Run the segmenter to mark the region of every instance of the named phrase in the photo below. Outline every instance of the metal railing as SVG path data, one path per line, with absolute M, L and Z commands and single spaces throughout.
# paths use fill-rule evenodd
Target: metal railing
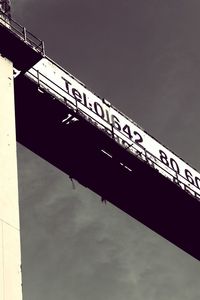
M 91 116 L 90 110 L 88 108 L 88 114 L 84 105 L 76 99 L 74 99 L 74 103 L 65 97 L 66 91 L 59 86 L 37 70 L 33 68 L 31 69 L 35 71 L 35 76 L 29 70 L 27 73 L 29 78 L 33 80 L 38 86 L 40 90 L 51 94 L 52 97 L 58 100 L 72 110 L 75 116 L 81 116 L 93 125 L 100 129 L 117 143 L 121 145 L 124 149 L 132 154 L 142 161 L 145 162 L 164 176 L 170 180 L 191 195 L 200 202 L 200 191 L 195 191 L 198 190 L 196 186 L 188 182 L 186 178 L 179 174 L 173 169 L 169 166 L 165 165 L 161 160 L 147 150 L 141 145 L 134 142 L 131 144 L 123 144 L 121 136 L 127 137 L 121 132 L 119 133 L 117 129 L 111 124 L 106 122 L 107 125 L 99 124 L 95 118 Z M 108 124 L 111 127 L 108 129 Z M 131 166 L 126 166 L 129 168 Z
M 44 56 L 45 56 L 45 51 L 44 42 L 35 36 L 24 27 L 11 18 L 8 17 L 7 14 L 0 10 L 0 26 L 3 26 L 7 28 L 8 31 L 9 29 L 12 33 L 23 41 L 36 51 L 40 53 Z

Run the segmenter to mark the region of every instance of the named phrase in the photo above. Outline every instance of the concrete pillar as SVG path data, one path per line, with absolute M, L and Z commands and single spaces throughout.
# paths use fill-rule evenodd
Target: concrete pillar
M 16 140 L 15 129 L 14 93 L 13 80 L 13 66 L 11 62 L 0 55 L 0 300 L 22 300 L 21 273 L 20 232 L 19 219 L 18 187 L 17 176 Z

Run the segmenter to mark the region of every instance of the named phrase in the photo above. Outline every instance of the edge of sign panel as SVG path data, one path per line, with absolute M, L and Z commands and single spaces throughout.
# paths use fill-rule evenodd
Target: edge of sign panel
M 200 176 L 199 172 L 174 153 L 145 131 L 142 127 L 137 124 L 127 116 L 121 112 L 108 101 L 91 92 L 83 83 L 48 57 L 41 59 L 41 60 L 25 74 L 28 78 L 38 84 L 39 89 L 43 90 L 69 107 L 73 111 L 80 114 L 94 125 L 105 132 L 128 151 L 142 160 L 148 163 L 160 173 L 185 190 L 200 201 Z

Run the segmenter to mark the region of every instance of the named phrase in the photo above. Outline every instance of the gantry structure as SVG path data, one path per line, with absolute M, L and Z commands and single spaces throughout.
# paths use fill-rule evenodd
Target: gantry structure
M 174 153 L 160 143 L 137 124 L 111 104 L 107 99 L 100 97 L 92 92 L 79 80 L 48 57 L 45 53 L 44 42 L 38 39 L 25 28 L 12 19 L 10 15 L 3 11 L 0 15 L 0 37 L 2 42 L 0 46 L 1 59 L 0 64 L 5 72 L 1 72 L 0 79 L 1 94 L 0 105 L 3 124 L 0 133 L 0 143 L 6 147 L 2 147 L 0 166 L 6 169 L 6 159 L 11 162 L 7 171 L 9 175 L 2 183 L 3 192 L 0 199 L 2 228 L 9 224 L 15 233 L 15 237 L 11 234 L 10 242 L 7 241 L 2 229 L 2 242 L 1 248 L 3 260 L 0 265 L 3 285 L 2 299 L 21 299 L 19 284 L 21 279 L 19 270 L 20 254 L 20 237 L 17 186 L 16 163 L 16 140 L 20 143 L 58 168 L 100 196 L 103 201 L 108 201 L 162 236 L 194 257 L 200 260 L 200 244 L 197 238 L 200 225 L 200 174 L 193 168 Z M 18 282 L 15 297 L 10 297 L 6 275 L 11 269 L 4 250 L 13 243 L 18 254 L 13 266 L 16 272 L 13 282 Z M 16 191 L 10 196 L 11 185 L 11 177 Z M 3 171 L 0 177 L 5 177 Z

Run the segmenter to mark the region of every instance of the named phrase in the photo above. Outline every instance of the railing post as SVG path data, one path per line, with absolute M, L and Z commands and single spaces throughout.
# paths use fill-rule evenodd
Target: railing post
M 23 33 L 24 41 L 27 41 L 27 32 L 25 27 L 23 27 Z
M 76 106 L 76 110 L 77 114 L 79 110 L 78 107 L 78 101 L 76 97 L 75 99 Z
M 45 55 L 45 48 L 44 41 L 40 42 L 42 43 L 42 53 L 44 57 Z
M 40 74 L 38 69 L 37 71 L 37 79 L 38 87 L 40 87 L 40 81 L 39 76 Z
M 114 140 L 114 128 L 113 124 L 111 124 L 111 129 L 112 137 Z

